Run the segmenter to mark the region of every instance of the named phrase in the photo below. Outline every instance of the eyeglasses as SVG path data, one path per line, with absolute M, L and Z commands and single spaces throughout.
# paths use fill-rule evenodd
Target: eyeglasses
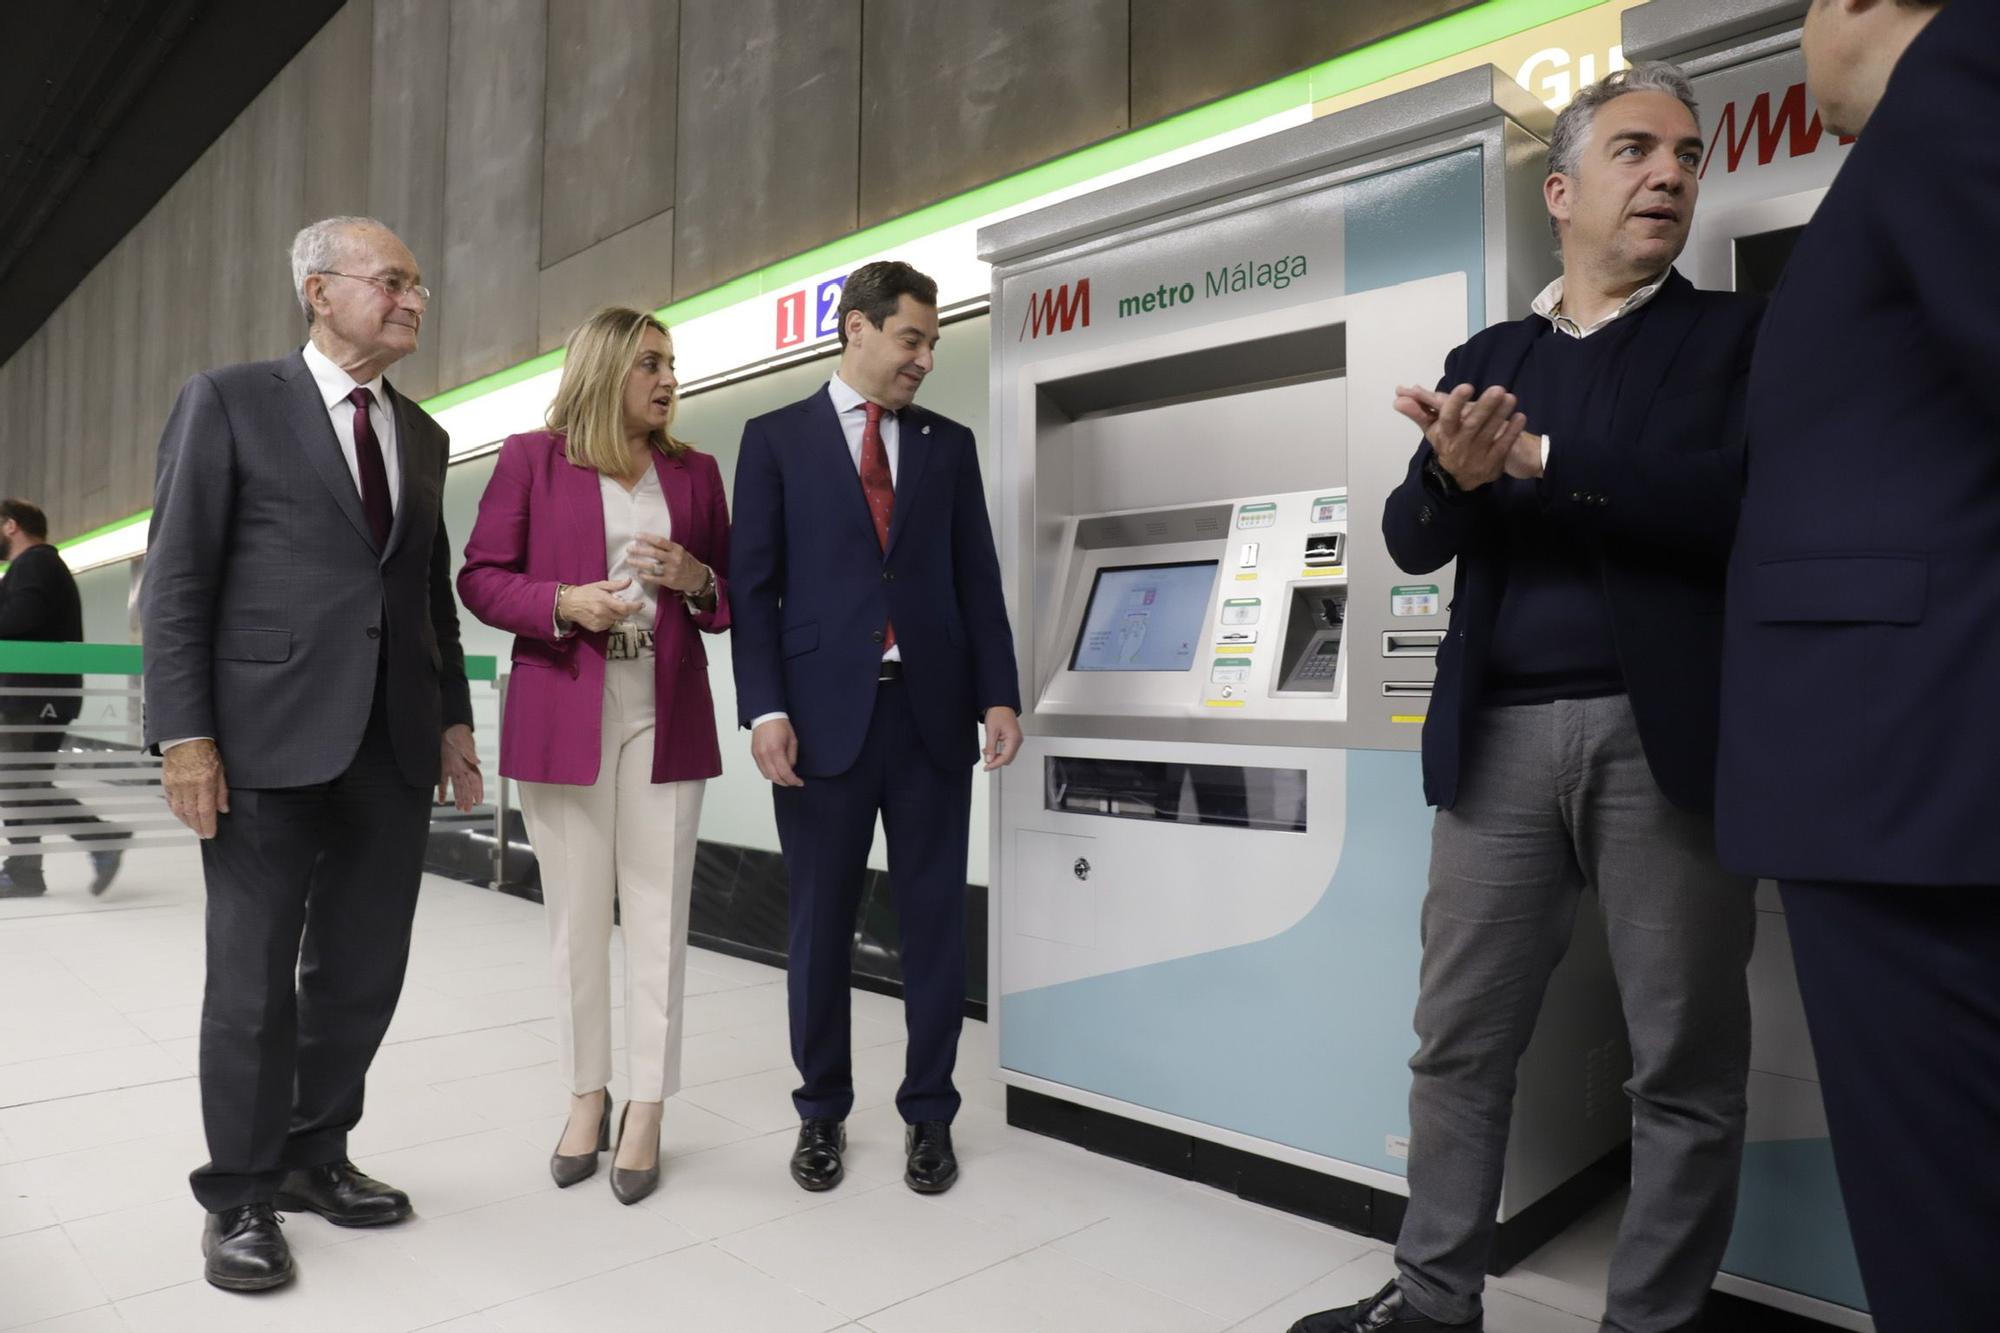
M 423 285 L 407 281 L 400 276 L 376 277 L 343 273 L 337 271 L 321 270 L 316 272 L 323 276 L 337 276 L 365 282 L 378 286 L 393 299 L 399 299 L 406 294 L 413 294 L 421 301 L 427 303 L 432 299 L 432 290 Z

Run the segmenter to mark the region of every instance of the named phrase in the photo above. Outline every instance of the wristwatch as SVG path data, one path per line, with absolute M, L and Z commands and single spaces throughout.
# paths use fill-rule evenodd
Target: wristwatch
M 1424 473 L 1433 490 L 1442 498 L 1449 501 L 1457 500 L 1467 495 L 1467 491 L 1459 485 L 1434 453 L 1424 464 Z
M 688 604 L 691 610 L 699 603 L 715 591 L 717 584 L 716 576 L 712 566 L 703 565 L 706 571 L 706 580 L 700 588 L 692 592 L 683 592 L 681 595 Z

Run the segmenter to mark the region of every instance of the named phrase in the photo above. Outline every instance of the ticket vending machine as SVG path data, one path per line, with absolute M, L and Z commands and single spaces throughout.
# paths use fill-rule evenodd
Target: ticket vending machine
M 1848 154 L 1848 144 L 1822 126 L 1807 87 L 1798 35 L 1807 0 L 1655 0 L 1623 15 L 1625 52 L 1630 60 L 1673 60 L 1691 76 L 1708 138 L 1694 225 L 1678 268 L 1699 288 L 1771 291 L 1797 234 L 1809 220 Z M 1872 1329 L 1835 1173 L 1814 1060 L 1792 966 L 1781 902 L 1772 884 L 1760 884 L 1758 937 L 1750 968 L 1754 1024 L 1748 1130 L 1735 1230 L 1716 1287 L 1845 1328 Z
M 1540 190 L 1550 112 L 1500 74 L 1470 71 L 998 224 L 980 232 L 981 255 L 993 263 L 992 382 L 997 536 L 1017 637 L 1028 743 L 995 784 L 990 976 L 1010 1118 L 1377 1234 L 1393 1235 L 1406 1194 L 1407 1102 L 1431 816 L 1420 789 L 1419 737 L 1449 611 L 1450 568 L 1407 578 L 1389 560 L 1379 526 L 1385 495 L 1403 479 L 1417 436 L 1390 408 L 1396 384 L 1436 378 L 1447 352 L 1489 322 L 1522 314 L 1555 267 Z M 1627 1049 L 1595 908 L 1586 906 L 1521 1071 L 1501 1220 L 1501 1267 L 1565 1224 L 1628 1136 Z

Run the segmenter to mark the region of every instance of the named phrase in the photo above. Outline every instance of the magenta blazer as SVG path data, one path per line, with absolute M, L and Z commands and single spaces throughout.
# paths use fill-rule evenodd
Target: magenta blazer
M 456 585 L 463 604 L 483 623 L 516 634 L 501 737 L 500 773 L 512 779 L 589 786 L 599 777 L 607 634 L 584 631 L 556 639 L 552 616 L 557 583 L 587 584 L 608 578 L 599 473 L 568 459 L 563 435 L 544 431 L 507 437 L 481 502 Z M 671 519 L 672 538 L 714 569 L 717 581 L 716 608 L 698 615 L 673 594 L 661 595 L 655 629 L 657 712 L 652 779 L 655 783 L 710 778 L 722 772 L 702 631 L 721 634 L 731 622 L 728 586 L 729 519 L 720 471 L 712 456 L 691 450 L 676 458 L 654 458 Z

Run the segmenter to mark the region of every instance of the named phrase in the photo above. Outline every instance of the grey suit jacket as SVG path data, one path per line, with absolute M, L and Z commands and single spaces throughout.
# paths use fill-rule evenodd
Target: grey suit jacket
M 440 513 L 449 437 L 420 408 L 389 387 L 401 458 L 400 496 L 386 550 L 376 549 L 357 490 L 304 357 L 297 351 L 279 360 L 231 366 L 198 374 L 182 389 L 161 441 L 141 603 L 145 654 L 145 742 L 209 735 L 217 739 L 231 786 L 283 789 L 330 781 L 352 763 L 370 716 L 379 662 L 386 665 L 388 725 L 401 773 L 414 786 L 436 784 L 442 727 L 472 720 L 451 581 L 449 544 Z

